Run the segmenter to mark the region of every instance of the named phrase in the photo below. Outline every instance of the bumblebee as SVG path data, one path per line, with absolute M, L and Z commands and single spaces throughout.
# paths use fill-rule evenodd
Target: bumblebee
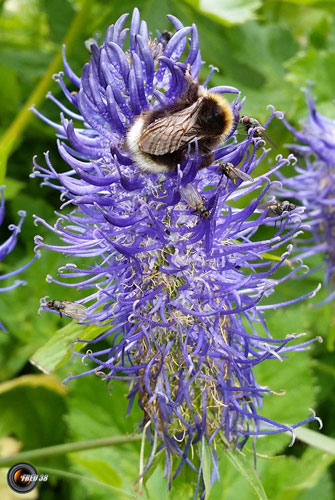
M 174 102 L 166 106 L 143 112 L 135 118 L 126 135 L 126 144 L 134 162 L 142 171 L 156 173 L 173 171 L 183 160 L 189 148 L 190 152 L 194 152 L 196 139 L 198 146 L 198 153 L 203 157 L 198 168 L 204 168 L 213 162 L 212 149 L 226 139 L 233 128 L 234 124 L 233 112 L 228 101 L 219 94 L 211 93 L 202 87 L 186 72 L 185 77 L 186 87 L 181 96 Z

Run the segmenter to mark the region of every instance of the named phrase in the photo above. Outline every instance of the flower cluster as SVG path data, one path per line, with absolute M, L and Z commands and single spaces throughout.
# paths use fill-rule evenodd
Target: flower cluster
M 9 225 L 9 229 L 12 233 L 0 246 L 0 261 L 2 261 L 8 254 L 12 252 L 15 247 L 17 243 L 18 234 L 20 233 L 23 222 L 26 216 L 26 211 L 19 211 L 20 220 L 18 224 L 16 225 L 13 224 Z M 14 271 L 0 275 L 0 280 L 4 280 L 8 278 L 11 278 L 19 274 L 30 266 L 34 260 L 38 257 L 37 253 L 32 260 L 22 267 Z M 1 196 L 0 209 L 0 226 L 2 225 L 4 220 L 5 214 L 5 201 L 4 196 L 3 189 L 1 186 L 0 191 Z M 0 292 L 6 292 L 12 290 L 21 285 L 27 282 L 20 280 L 15 280 L 14 284 L 4 287 L 0 287 Z M 0 330 L 7 331 L 1 322 L 0 321 Z
M 310 88 L 306 92 L 306 98 L 309 114 L 302 131 L 295 130 L 285 119 L 284 124 L 301 144 L 292 144 L 288 145 L 298 157 L 298 162 L 295 168 L 295 175 L 286 179 L 281 173 L 277 174 L 283 186 L 278 194 L 283 198 L 293 198 L 306 208 L 302 220 L 310 225 L 309 238 L 297 240 L 296 245 L 296 252 L 298 256 L 293 261 L 299 258 L 307 258 L 314 255 L 322 255 L 326 267 L 324 282 L 330 285 L 330 293 L 326 299 L 327 303 L 335 297 L 335 163 L 335 120 L 326 117 L 317 112 Z
M 314 415 L 295 425 L 280 424 L 260 415 L 263 397 L 273 391 L 257 384 L 252 368 L 266 359 L 282 360 L 288 352 L 306 348 L 313 340 L 298 344 L 293 342 L 299 335 L 289 335 L 273 340 L 263 317 L 262 311 L 287 304 L 259 305 L 262 297 L 270 295 L 278 284 L 299 272 L 304 266 L 300 263 L 279 279 L 275 278 L 276 269 L 286 265 L 291 249 L 290 240 L 299 233 L 300 219 L 297 210 L 285 215 L 275 233 L 268 239 L 257 238 L 256 234 L 268 213 L 257 207 L 271 187 L 270 175 L 292 161 L 279 156 L 272 170 L 249 181 L 228 178 L 222 171 L 221 162 L 228 162 L 250 176 L 267 154 L 267 150 L 258 151 L 262 139 L 251 131 L 241 142 L 237 142 L 235 132 L 243 104 L 238 90 L 231 87 L 213 87 L 209 92 L 234 94 L 231 106 L 235 123 L 226 141 L 213 152 L 214 161 L 208 168 L 198 169 L 201 159 L 196 140 L 194 150 L 189 149 L 176 169 L 167 174 L 143 173 L 134 163 L 125 143 L 126 131 L 136 116 L 148 110 L 166 106 L 184 94 L 186 72 L 196 81 L 202 64 L 196 26 L 185 27 L 173 16 L 168 16 L 176 32 L 167 42 L 162 35 L 151 39 L 146 25 L 135 8 L 129 29 L 124 28 L 126 14 L 108 29 L 103 45 L 92 42 L 90 61 L 84 67 L 80 78 L 73 73 L 64 57 L 65 74 L 76 90 L 67 90 L 62 73 L 55 76 L 69 102 L 70 108 L 48 95 L 61 109 L 61 124 L 54 123 L 34 109 L 35 113 L 57 130 L 59 154 L 70 168 L 62 173 L 55 170 L 47 152 L 44 167 L 34 159 L 34 176 L 42 178 L 44 184 L 59 190 L 65 211 L 52 228 L 40 217 L 35 218 L 58 235 L 63 245 L 50 245 L 37 235 L 36 246 L 89 260 L 80 268 L 70 263 L 58 270 L 63 282 L 49 276 L 49 281 L 91 291 L 83 302 L 87 304 L 87 323 L 110 325 L 107 331 L 91 342 L 90 349 L 83 353 L 73 353 L 92 365 L 77 377 L 94 373 L 108 381 L 121 378 L 129 381 L 129 406 L 136 400 L 143 411 L 143 426 L 152 440 L 153 451 L 143 473 L 150 466 L 159 437 L 165 449 L 167 475 L 172 478 L 172 454 L 180 458 L 174 477 L 185 462 L 198 472 L 197 492 L 202 486 L 202 446 L 209 443 L 214 466 L 213 479 L 218 476 L 214 442 L 220 440 L 233 447 L 242 448 L 248 437 L 291 431 L 298 425 L 315 419 Z M 200 441 L 200 468 L 191 461 L 189 449 Z M 181 194 L 191 186 L 198 194 L 198 206 Z M 284 245 L 284 250 L 278 262 L 271 259 L 271 253 Z M 271 115 L 265 126 L 278 114 L 271 107 Z M 242 208 L 243 199 L 254 199 Z M 200 209 L 199 204 L 206 209 L 206 217 Z M 127 38 L 130 48 L 123 50 Z M 104 339 L 104 348 L 99 348 L 99 342 Z

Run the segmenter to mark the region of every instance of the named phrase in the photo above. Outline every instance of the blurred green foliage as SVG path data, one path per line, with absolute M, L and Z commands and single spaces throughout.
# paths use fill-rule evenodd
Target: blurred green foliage
M 63 166 L 56 149 L 54 131 L 27 112 L 22 113 L 24 105 L 44 77 L 47 86 L 36 96 L 38 109 L 57 121 L 59 112 L 44 96 L 47 88 L 58 98 L 61 93 L 47 72 L 52 62 L 61 70 L 56 55 L 63 40 L 72 29 L 67 54 L 73 68 L 78 74 L 89 56 L 83 42 L 96 33 L 101 42 L 106 28 L 122 14 L 138 6 L 151 31 L 169 29 L 166 13 L 173 13 L 186 25 L 197 23 L 204 65 L 199 79 L 205 80 L 210 63 L 217 66 L 221 72 L 213 74 L 212 85 L 227 84 L 237 86 L 247 98 L 244 111 L 262 121 L 269 115 L 266 106 L 270 103 L 284 112 L 295 126 L 307 114 L 302 89 L 312 79 L 319 110 L 330 117 L 335 117 L 334 96 L 335 40 L 334 36 L 335 2 L 322 0 L 197 0 L 144 0 L 137 3 L 131 0 L 107 2 L 99 0 L 4 0 L 0 4 L 0 80 L 0 133 L 7 141 L 1 143 L 2 173 L 7 167 L 6 186 L 6 219 L 2 229 L 4 239 L 7 225 L 18 220 L 17 211 L 24 208 L 28 214 L 16 249 L 0 266 L 1 272 L 7 272 L 27 262 L 33 256 L 33 236 L 40 233 L 49 243 L 57 240 L 42 226 L 34 227 L 32 214 L 42 215 L 51 225 L 56 219 L 54 211 L 60 207 L 58 195 L 29 177 L 34 153 L 40 158 L 47 149 L 55 168 L 61 170 Z M 70 346 L 81 328 L 69 320 L 44 312 L 38 317 L 39 299 L 45 296 L 70 300 L 81 298 L 83 291 L 46 283 L 46 274 L 56 275 L 59 267 L 67 262 L 67 258 L 44 251 L 41 258 L 22 276 L 29 285 L 1 295 L 0 316 L 9 333 L 0 332 L 0 408 L 0 453 L 6 454 L 5 437 L 10 435 L 24 450 L 68 442 L 125 434 L 134 430 L 140 418 L 140 411 L 135 407 L 127 419 L 126 385 L 114 383 L 113 390 L 95 377 L 76 380 L 63 388 L 58 381 L 40 373 L 36 364 L 48 371 L 55 368 L 57 380 L 62 381 L 70 372 L 80 372 L 82 367 L 70 358 Z M 335 342 L 334 305 L 314 310 L 307 302 L 281 310 L 267 311 L 266 318 L 274 337 L 296 332 L 306 332 L 307 338 L 321 335 L 325 341 L 306 352 L 292 355 L 279 367 L 280 361 L 265 362 L 256 369 L 259 382 L 278 391 L 285 389 L 285 396 L 270 395 L 264 402 L 263 414 L 283 422 L 293 423 L 308 416 L 308 408 L 313 407 L 324 422 L 324 433 L 335 438 L 334 346 Z M 139 443 L 123 445 L 53 457 L 33 464 L 41 471 L 49 467 L 81 475 L 81 481 L 49 472 L 49 481 L 37 489 L 40 499 L 91 500 L 130 498 L 138 486 L 133 484 L 138 474 Z M 258 471 L 269 499 L 311 500 L 317 497 L 327 500 L 334 498 L 334 470 L 329 468 L 334 456 L 299 442 L 289 449 L 290 436 L 272 436 L 258 441 Z M 142 499 L 190 499 L 194 488 L 194 478 L 185 467 L 169 494 L 164 478 L 162 458 L 158 458 L 156 467 L 145 483 Z M 236 471 L 222 450 L 218 450 L 221 482 L 215 484 L 209 498 L 217 500 L 248 500 L 256 496 L 245 478 Z M 316 287 L 322 275 L 284 284 L 268 302 L 282 302 Z M 278 152 L 287 153 L 283 145 L 292 140 L 280 121 L 275 121 L 268 130 L 272 140 L 278 145 Z M 0 484 L 1 498 L 10 499 L 8 486 Z M 252 461 L 252 442 L 246 445 L 245 454 Z M 87 330 L 81 333 L 87 339 L 95 337 L 95 331 Z M 12 129 L 15 133 L 14 143 L 6 135 Z M 106 489 L 106 484 L 124 492 Z

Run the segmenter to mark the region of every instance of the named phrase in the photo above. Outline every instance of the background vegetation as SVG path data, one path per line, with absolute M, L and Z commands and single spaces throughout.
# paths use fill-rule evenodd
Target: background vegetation
M 209 63 L 221 69 L 212 78 L 212 85 L 227 84 L 237 86 L 247 98 L 244 112 L 264 121 L 268 115 L 266 105 L 270 103 L 284 111 L 291 122 L 297 125 L 307 113 L 302 89 L 310 79 L 315 82 L 314 91 L 319 111 L 331 117 L 335 117 L 334 98 L 335 41 L 334 36 L 335 2 L 318 0 L 145 0 L 137 2 L 130 0 L 1 0 L 0 5 L 0 110 L 0 178 L 6 185 L 6 220 L 2 227 L 1 242 L 6 237 L 8 224 L 18 221 L 17 210 L 26 209 L 27 215 L 17 248 L 0 266 L 0 272 L 7 272 L 22 265 L 33 256 L 33 235 L 41 233 L 49 242 L 57 240 L 42 227 L 34 227 L 32 214 L 40 214 L 53 225 L 59 205 L 58 192 L 39 185 L 38 179 L 29 179 L 34 153 L 40 158 L 47 149 L 57 170 L 63 168 L 56 149 L 54 132 L 26 110 L 34 102 L 41 111 L 58 121 L 59 111 L 44 96 L 49 89 L 59 98 L 60 92 L 50 75 L 61 69 L 59 48 L 66 38 L 68 59 L 78 75 L 89 56 L 83 42 L 96 33 L 101 43 L 106 28 L 123 13 L 138 6 L 151 31 L 171 29 L 165 15 L 172 12 L 186 25 L 195 22 L 198 26 L 203 59 L 206 63 L 200 76 L 202 81 L 207 77 Z M 45 278 L 48 273 L 56 276 L 58 267 L 66 263 L 67 258 L 44 251 L 42 256 L 23 276 L 29 285 L 0 296 L 0 317 L 9 333 L 0 332 L 0 456 L 62 443 L 117 436 L 133 432 L 141 416 L 135 407 L 126 421 L 126 388 L 122 383 L 114 384 L 112 395 L 97 377 L 81 379 L 62 387 L 61 382 L 70 372 L 80 371 L 81 367 L 70 359 L 69 344 L 83 328 L 48 312 L 37 315 L 40 297 L 76 300 L 84 292 L 47 283 Z M 314 408 L 325 424 L 321 434 L 335 438 L 334 346 L 335 342 L 334 305 L 312 309 L 310 301 L 281 310 L 267 312 L 266 317 L 273 335 L 278 337 L 295 332 L 306 332 L 308 337 L 323 336 L 324 344 L 313 345 L 310 351 L 291 355 L 281 364 L 275 360 L 262 364 L 257 373 L 258 381 L 278 391 L 286 389 L 285 397 L 270 396 L 264 403 L 264 414 L 279 421 L 294 423 L 307 417 L 309 408 Z M 130 443 L 32 460 L 39 472 L 49 471 L 49 481 L 34 490 L 32 498 L 74 500 L 124 499 L 135 493 L 133 483 L 138 473 L 139 442 Z M 269 499 L 326 500 L 334 499 L 334 441 L 324 442 L 321 437 L 302 432 L 294 447 L 289 448 L 290 436 L 272 436 L 258 441 L 258 470 Z M 250 500 L 255 494 L 245 478 L 236 471 L 220 449 L 221 482 L 215 485 L 209 498 L 220 500 Z M 184 468 L 169 495 L 160 462 L 146 483 L 143 498 L 158 499 L 192 499 L 194 477 Z M 282 285 L 270 302 L 286 300 L 315 287 L 322 278 L 320 273 L 303 282 L 296 281 Z M 280 151 L 287 154 L 283 144 L 293 141 L 279 120 L 267 130 Z M 6 483 L 7 466 L 0 470 L 0 497 L 5 500 L 15 498 Z M 252 446 L 249 442 L 245 449 L 246 456 L 252 458 Z M 40 365 L 54 375 L 43 375 L 35 365 Z M 94 336 L 94 331 L 85 331 L 86 336 Z

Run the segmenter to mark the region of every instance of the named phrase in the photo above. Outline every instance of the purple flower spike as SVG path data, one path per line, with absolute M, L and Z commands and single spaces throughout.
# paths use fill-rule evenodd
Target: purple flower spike
M 0 262 L 16 247 L 18 235 L 20 233 L 23 222 L 27 214 L 23 211 L 19 211 L 20 220 L 17 225 L 12 224 L 8 227 L 12 233 L 4 242 L 0 244 Z M 0 274 L 0 281 L 13 277 L 19 274 L 29 267 L 39 256 L 39 252 L 37 252 L 33 259 L 25 265 L 20 268 L 5 274 Z M 0 227 L 4 221 L 5 213 L 5 202 L 4 198 L 3 187 L 0 187 L 0 193 L 1 197 L 0 206 Z M 4 287 L 0 287 L 0 293 L 10 291 L 21 285 L 27 284 L 26 282 L 21 280 L 14 280 L 16 281 L 12 284 Z M 1 322 L 0 321 L 0 330 L 7 331 Z
M 57 131 L 59 153 L 69 167 L 63 174 L 56 172 L 46 152 L 46 166 L 41 166 L 35 159 L 33 176 L 43 178 L 43 183 L 60 191 L 64 207 L 74 206 L 73 211 L 60 216 L 53 230 L 63 243 L 58 246 L 50 245 L 37 235 L 35 245 L 72 256 L 90 258 L 88 266 L 67 265 L 58 271 L 62 281 L 49 276 L 48 281 L 89 290 L 86 324 L 109 323 L 110 329 L 89 343 L 89 351 L 73 354 L 91 362 L 88 371 L 68 379 L 94 374 L 108 381 L 122 378 L 129 381 L 129 410 L 136 399 L 143 412 L 142 426 L 152 439 L 153 451 L 143 473 L 148 469 L 154 455 L 158 437 L 166 452 L 166 471 L 170 482 L 185 462 L 198 472 L 201 486 L 202 452 L 199 469 L 193 464 L 189 451 L 196 442 L 210 444 L 214 468 L 213 481 L 217 475 L 215 443 L 222 435 L 230 447 L 242 448 L 248 437 L 289 431 L 293 433 L 294 425 L 279 424 L 258 414 L 263 398 L 272 391 L 257 384 L 252 367 L 267 359 L 284 360 L 288 352 L 307 348 L 311 341 L 295 344 L 296 334 L 273 339 L 268 331 L 259 304 L 263 296 L 269 296 L 277 284 L 292 277 L 303 267 L 301 263 L 289 270 L 285 278 L 276 279 L 274 274 L 280 266 L 285 266 L 292 248 L 289 243 L 299 232 L 300 218 L 298 213 L 284 214 L 280 226 L 269 239 L 253 238 L 267 215 L 257 207 L 271 187 L 269 175 L 291 161 L 280 157 L 276 165 L 269 173 L 252 179 L 250 175 L 267 154 L 266 149 L 258 156 L 258 142 L 251 131 L 241 143 L 237 142 L 235 131 L 244 100 L 240 101 L 240 92 L 232 87 L 215 87 L 211 92 L 235 94 L 230 107 L 234 122 L 226 140 L 214 147 L 212 164 L 199 170 L 203 145 L 199 136 L 189 144 L 175 169 L 160 174 L 145 172 L 137 167 L 126 145 L 125 136 L 139 114 L 164 108 L 180 98 L 191 75 L 195 80 L 202 66 L 196 26 L 185 27 L 173 16 L 169 17 L 177 32 L 166 42 L 161 35 L 156 39 L 149 38 L 146 25 L 135 8 L 128 32 L 130 50 L 123 51 L 125 15 L 108 29 L 104 43 L 92 51 L 90 61 L 84 68 L 79 82 L 67 64 L 65 69 L 72 85 L 79 85 L 75 100 L 59 75 L 58 81 L 75 112 L 61 105 L 61 126 L 41 117 Z M 268 254 L 283 247 L 281 260 L 274 265 Z M 254 200 L 237 209 L 233 202 L 251 195 Z M 226 161 L 236 177 L 229 177 L 219 165 Z M 172 455 L 179 457 L 179 465 L 172 470 Z M 36 221 L 50 227 L 42 218 L 36 217 Z M 263 328 L 263 335 L 256 331 L 256 324 Z M 85 119 L 74 123 L 77 114 Z M 104 338 L 104 348 L 98 343 Z M 313 415 L 304 422 L 315 420 Z
M 302 216 L 303 223 L 308 225 L 306 238 L 297 240 L 296 245 L 296 257 L 292 258 L 293 262 L 302 258 L 306 259 L 319 254 L 323 256 L 325 271 L 324 283 L 329 286 L 330 292 L 327 298 L 320 305 L 328 302 L 335 297 L 335 120 L 326 117 L 317 112 L 310 88 L 306 91 L 306 100 L 309 111 L 309 115 L 303 125 L 302 132 L 295 129 L 284 119 L 286 126 L 301 144 L 291 144 L 287 145 L 297 156 L 298 160 L 295 167 L 295 175 L 286 179 L 281 173 L 277 174 L 283 186 L 280 192 L 281 197 L 298 200 L 298 204 L 304 206 L 305 210 Z M 311 269 L 311 273 L 316 269 Z

